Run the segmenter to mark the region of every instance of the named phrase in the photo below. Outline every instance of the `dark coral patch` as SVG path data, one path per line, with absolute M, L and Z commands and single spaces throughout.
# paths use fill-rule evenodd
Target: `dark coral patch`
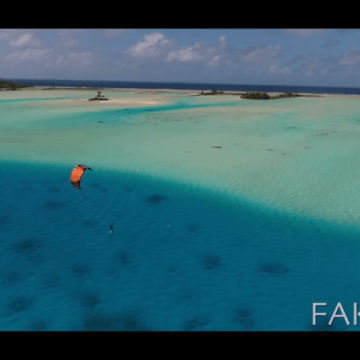
M 35 320 L 31 322 L 29 328 L 30 331 L 45 331 L 47 328 L 47 326 L 45 322 L 41 320 Z
M 186 229 L 188 233 L 192 233 L 196 232 L 201 228 L 198 225 L 194 224 L 189 224 Z
M 282 263 L 262 263 L 264 264 L 260 264 L 258 268 L 259 272 L 263 273 L 272 274 L 276 274 L 274 275 L 281 274 L 285 274 L 289 272 L 289 269 L 287 265 Z
M 79 264 L 74 264 L 71 269 L 74 275 L 78 277 L 82 277 L 86 275 L 86 274 L 90 272 L 88 265 L 84 264 L 83 264 L 77 263 Z
M 65 202 L 57 201 L 49 201 L 44 204 L 44 208 L 47 210 L 57 210 L 63 208 L 66 204 Z
M 203 262 L 205 269 L 209 270 L 213 270 L 219 267 L 221 263 L 221 257 L 216 254 L 208 254 L 203 257 Z
M 37 250 L 41 247 L 41 245 L 38 239 L 32 237 L 20 241 L 14 244 L 14 248 L 15 252 L 28 254 L 33 252 Z
M 33 302 L 29 297 L 24 296 L 20 296 L 15 298 L 8 303 L 8 309 L 14 314 L 23 312 L 30 308 Z
M 11 285 L 16 284 L 20 282 L 24 279 L 24 276 L 22 274 L 15 270 L 8 272 L 5 277 L 5 279 L 4 279 L 6 283 Z
M 2 215 L 1 217 L 0 215 L 0 226 L 4 226 L 6 224 L 10 222 L 10 216 L 6 215 Z
M 5 222 L 9 219 L 8 218 L 7 216 L 0 216 L 0 223 Z
M 157 194 L 155 194 L 144 198 L 144 202 L 151 204 L 155 204 L 158 203 L 163 202 L 169 198 L 166 196 L 161 195 Z
M 255 322 L 252 310 L 251 310 L 247 307 L 243 307 L 241 308 L 235 312 L 235 321 L 241 325 L 244 329 L 250 329 L 254 327 L 255 323 Z
M 97 305 L 100 303 L 100 299 L 99 298 L 95 293 L 87 293 L 83 295 L 82 295 L 80 299 L 81 304 L 84 306 L 92 307 Z
M 204 328 L 208 323 L 204 318 L 200 317 L 196 317 L 188 321 L 186 321 L 183 325 L 183 330 L 186 331 L 200 331 L 204 329 Z
M 129 265 L 132 261 L 132 256 L 128 253 L 130 252 L 125 251 L 121 251 L 118 255 L 118 259 L 121 264 L 125 265 Z

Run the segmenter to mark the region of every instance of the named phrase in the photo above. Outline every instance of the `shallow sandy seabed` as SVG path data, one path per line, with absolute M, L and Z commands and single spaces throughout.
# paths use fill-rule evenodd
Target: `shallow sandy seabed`
M 310 97 L 264 101 L 240 100 L 238 96 L 205 96 L 171 99 L 167 93 L 147 94 L 135 94 L 130 91 L 113 91 L 111 96 L 104 90 L 103 95 L 113 98 L 111 102 L 85 102 L 83 96 L 93 97 L 95 92 L 83 91 L 56 90 L 35 92 L 28 98 L 58 97 L 77 94 L 82 99 L 55 100 L 29 103 L 25 105 L 15 105 L 9 103 L 0 116 L 1 138 L 0 143 L 1 158 L 29 162 L 57 163 L 73 165 L 74 157 L 94 168 L 104 168 L 121 171 L 132 171 L 219 190 L 231 196 L 244 198 L 282 210 L 317 218 L 360 225 L 360 197 L 358 193 L 359 166 L 360 108 L 359 96 L 328 95 L 321 97 Z M 136 115 L 112 115 L 102 111 L 114 106 L 125 107 L 138 107 L 179 102 L 186 104 L 177 111 L 147 112 Z M 187 104 L 221 104 L 222 106 L 187 108 Z M 26 91 L 11 93 L 13 98 L 25 97 Z M 229 102 L 236 106 L 226 107 Z M 212 146 L 222 146 L 218 150 Z

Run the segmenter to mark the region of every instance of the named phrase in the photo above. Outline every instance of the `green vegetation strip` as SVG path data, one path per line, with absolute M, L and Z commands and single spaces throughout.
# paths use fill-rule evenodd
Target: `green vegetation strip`
M 225 95 L 240 96 L 240 98 L 245 99 L 266 100 L 270 100 L 286 98 L 298 97 L 307 96 L 317 96 L 315 95 L 302 95 L 295 93 L 288 93 L 280 94 L 276 96 L 271 96 L 269 95 L 265 92 L 257 92 L 235 93 L 225 93 L 222 91 L 212 90 L 211 92 L 205 93 L 202 90 L 201 93 L 197 96 L 206 95 Z
M 0 78 L 0 91 L 3 90 L 20 90 L 21 88 L 32 87 L 34 86 L 25 85 L 18 83 L 16 83 L 8 81 L 2 80 Z
M 287 98 L 296 97 L 300 97 L 303 96 L 296 93 L 295 94 L 291 93 L 286 93 L 275 96 L 270 96 L 265 92 L 247 92 L 239 96 L 243 99 L 255 99 L 259 100 L 276 99 Z
M 205 93 L 202 91 L 200 95 L 213 95 L 224 94 L 223 91 L 212 90 L 210 93 Z

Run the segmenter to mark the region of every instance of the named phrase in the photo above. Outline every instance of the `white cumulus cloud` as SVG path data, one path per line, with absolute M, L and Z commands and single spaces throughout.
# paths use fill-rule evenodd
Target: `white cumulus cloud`
M 220 36 L 219 40 L 220 44 L 221 47 L 225 46 L 227 42 L 226 41 L 226 37 L 224 36 Z
M 175 60 L 183 62 L 189 62 L 201 60 L 205 58 L 205 54 L 202 51 L 200 43 L 198 43 L 193 46 L 188 47 L 178 50 L 170 52 L 167 56 L 166 59 L 167 63 Z
M 124 52 L 124 54 L 128 55 L 135 58 L 147 58 L 159 56 L 163 54 L 166 49 L 171 43 L 171 41 L 166 39 L 163 34 L 159 33 L 151 33 L 153 34 L 148 34 L 144 36 L 144 40 L 140 41 L 136 44 Z
M 353 46 L 348 50 L 340 57 L 339 62 L 340 65 L 349 66 L 354 65 L 360 62 L 360 54 L 358 50 Z
M 29 43 L 31 39 L 32 35 L 30 34 L 24 34 L 16 39 L 9 41 L 9 44 L 13 47 L 20 47 Z
M 165 61 L 169 62 L 173 61 L 186 62 L 209 61 L 208 65 L 215 66 L 219 64 L 219 60 L 222 56 L 223 48 L 226 44 L 226 37 L 222 35 L 219 39 L 219 44 L 216 44 L 213 46 L 206 45 L 199 42 L 191 46 L 183 48 L 178 50 L 172 51 L 166 56 Z
M 268 70 L 268 75 L 285 75 L 289 73 L 290 72 L 290 68 L 288 66 L 280 67 L 277 65 L 271 65 Z
M 5 30 L 0 30 L 0 40 L 2 40 L 8 43 L 11 47 L 15 48 L 30 47 L 37 47 L 41 46 L 41 42 L 31 31 L 11 29 L 3 29 Z
M 219 65 L 219 61 L 221 57 L 220 55 L 215 55 L 217 56 L 214 56 L 208 64 L 211 66 L 215 67 Z
M 269 60 L 280 55 L 281 51 L 281 46 L 279 45 L 268 45 L 266 46 L 260 46 L 253 48 L 252 48 L 245 50 L 242 56 L 242 61 L 251 63 L 256 62 L 264 62 Z

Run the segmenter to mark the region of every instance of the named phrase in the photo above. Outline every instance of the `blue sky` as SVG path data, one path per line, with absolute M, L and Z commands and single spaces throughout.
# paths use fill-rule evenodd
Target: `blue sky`
M 179 82 L 208 83 L 295 85 L 360 87 L 360 29 L 354 29 L 48 29 L 0 29 L 0 78 L 99 80 Z

